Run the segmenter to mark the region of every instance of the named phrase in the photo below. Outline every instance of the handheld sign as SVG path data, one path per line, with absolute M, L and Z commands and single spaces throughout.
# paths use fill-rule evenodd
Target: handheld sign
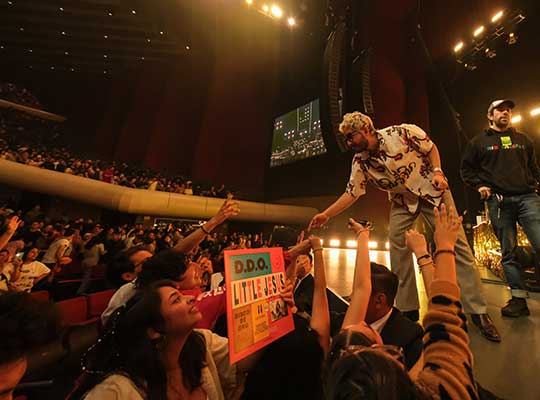
M 231 365 L 255 352 L 288 333 L 294 329 L 294 324 L 291 312 L 280 296 L 285 287 L 286 279 L 282 248 L 260 248 L 256 249 L 228 250 L 224 252 L 226 289 L 227 297 L 227 317 L 229 337 L 229 356 Z

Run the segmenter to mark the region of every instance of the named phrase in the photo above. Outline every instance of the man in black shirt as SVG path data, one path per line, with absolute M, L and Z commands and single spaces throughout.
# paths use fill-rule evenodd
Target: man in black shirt
M 511 100 L 495 100 L 489 105 L 487 117 L 491 126 L 484 133 L 473 138 L 466 148 L 461 165 L 461 175 L 464 182 L 478 190 L 482 199 L 487 202 L 491 222 L 495 233 L 501 244 L 502 250 L 502 263 L 508 284 L 511 290 L 512 297 L 501 311 L 503 316 L 516 317 L 530 314 L 526 301 L 528 294 L 521 273 L 521 269 L 516 255 L 517 241 L 516 222 L 520 224 L 528 238 L 535 253 L 540 253 L 540 197 L 537 192 L 540 182 L 540 171 L 538 166 L 533 142 L 528 136 L 515 130 L 511 125 L 512 110 L 516 104 Z

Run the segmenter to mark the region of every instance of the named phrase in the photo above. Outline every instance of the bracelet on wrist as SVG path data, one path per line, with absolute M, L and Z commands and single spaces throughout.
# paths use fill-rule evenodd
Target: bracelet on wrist
M 433 264 L 434 266 L 434 262 L 433 261 L 429 261 L 427 262 L 426 262 L 422 264 L 418 264 L 418 268 L 421 273 L 422 269 L 422 268 L 428 265 Z
M 437 250 L 434 254 L 433 258 L 435 258 L 439 255 L 445 253 L 451 254 L 455 257 L 456 257 L 456 253 L 455 250 L 451 249 L 440 249 L 442 250 Z
M 421 256 L 416 258 L 417 263 L 419 264 L 421 260 L 431 258 L 431 255 L 429 254 L 425 254 Z
M 356 237 L 357 237 L 362 233 L 366 231 L 372 230 L 369 228 L 364 228 L 356 232 Z
M 200 228 L 205 234 L 209 235 L 210 233 L 210 231 L 206 230 L 202 224 L 200 227 Z
M 312 250 L 313 252 L 321 250 L 320 251 L 324 250 L 323 249 L 323 247 L 318 247 L 316 248 L 312 248 Z

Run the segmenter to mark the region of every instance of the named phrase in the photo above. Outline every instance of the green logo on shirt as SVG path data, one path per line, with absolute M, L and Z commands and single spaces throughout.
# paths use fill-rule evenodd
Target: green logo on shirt
M 499 139 L 501 140 L 501 144 L 503 149 L 508 149 L 512 147 L 512 141 L 510 136 L 503 136 Z

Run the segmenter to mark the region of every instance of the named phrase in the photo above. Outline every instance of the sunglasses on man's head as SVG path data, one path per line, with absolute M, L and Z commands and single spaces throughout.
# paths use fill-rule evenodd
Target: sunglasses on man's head
M 380 351 L 385 353 L 403 365 L 405 365 L 405 355 L 403 350 L 401 347 L 393 345 L 375 344 L 370 346 L 358 345 L 350 345 L 346 347 L 339 349 L 339 358 L 340 358 L 346 355 L 351 355 L 358 354 L 364 351 L 368 351 L 373 350 Z
M 356 131 L 352 131 L 346 134 L 345 135 L 345 141 L 347 142 L 351 142 L 356 135 L 360 133 Z

